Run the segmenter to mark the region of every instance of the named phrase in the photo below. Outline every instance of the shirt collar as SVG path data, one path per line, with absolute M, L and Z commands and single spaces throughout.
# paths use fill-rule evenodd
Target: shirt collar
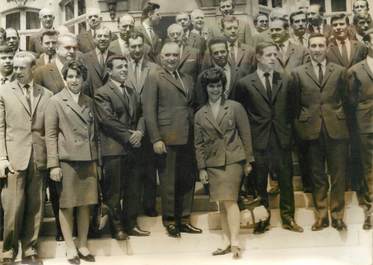
M 215 102 L 208 101 L 210 106 L 212 107 L 216 106 L 221 105 L 221 100 L 222 98 L 221 97 Z
M 122 84 L 122 83 L 119 82 L 113 79 L 109 79 L 121 90 L 121 87 L 120 87 Z M 124 84 L 123 82 L 123 86 Z
M 4 78 L 8 78 L 6 79 L 10 81 L 12 78 L 14 74 L 13 71 L 12 73 L 6 76 L 3 76 L 0 72 L 0 80 L 3 80 Z
M 311 58 L 311 62 L 314 68 L 318 68 L 318 65 L 319 63 L 312 59 Z M 325 58 L 321 63 L 323 69 L 324 68 L 325 69 L 327 61 Z
M 30 82 L 26 84 L 22 84 L 18 82 L 18 85 L 23 89 L 21 90 L 25 89 L 25 86 L 28 85 L 30 86 L 28 87 L 32 90 L 34 86 L 34 82 L 32 79 Z
M 342 45 L 341 42 L 341 40 L 337 39 L 336 38 L 336 42 L 338 46 Z M 350 42 L 348 38 L 347 37 L 344 41 L 345 45 L 346 44 Z
M 144 55 L 138 62 L 139 65 L 142 65 L 143 63 Z M 136 65 L 136 61 L 132 58 L 130 56 L 130 60 L 133 65 Z
M 73 93 L 69 88 L 66 88 L 73 100 L 77 103 L 78 103 L 81 92 L 80 92 L 77 94 Z
M 257 73 L 260 78 L 264 78 L 264 74 L 267 72 L 270 74 L 270 77 L 274 76 L 273 75 L 274 70 L 266 71 L 264 71 L 259 67 L 257 67 Z

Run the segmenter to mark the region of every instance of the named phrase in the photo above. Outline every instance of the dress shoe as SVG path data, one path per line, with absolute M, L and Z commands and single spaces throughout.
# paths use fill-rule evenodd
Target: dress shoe
M 271 187 L 269 191 L 268 192 L 269 195 L 276 195 L 280 193 L 280 189 L 278 185 Z
M 21 262 L 22 264 L 37 265 L 43 265 L 43 261 L 36 255 L 29 255 L 31 256 L 24 257 Z
M 219 248 L 212 253 L 213 256 L 223 255 L 227 254 L 231 252 L 231 247 L 230 245 L 228 246 L 224 249 L 221 249 Z
M 329 226 L 329 220 L 327 219 L 319 219 L 312 225 L 311 230 L 314 231 L 319 231 Z
M 128 239 L 128 235 L 123 231 L 121 230 L 117 230 L 119 231 L 115 231 L 112 236 L 114 238 L 119 241 L 127 240 Z
M 179 228 L 175 225 L 174 224 L 170 224 L 166 226 L 167 232 L 170 237 L 180 238 L 181 237 Z
M 364 221 L 363 228 L 364 230 L 368 230 L 372 229 L 372 227 L 371 216 L 367 216 Z
M 91 254 L 86 255 L 84 256 L 79 250 L 78 253 L 79 258 L 87 262 L 95 262 L 95 257 Z
M 68 260 L 69 263 L 75 265 L 79 265 L 80 264 L 80 260 L 79 256 L 74 256 L 73 258 L 69 259 Z
M 55 240 L 58 242 L 60 242 L 64 241 L 64 238 L 62 234 L 56 234 Z
M 149 233 L 151 232 L 147 231 L 141 229 L 137 226 L 136 226 L 131 230 L 126 233 L 131 236 L 148 236 L 151 234 Z
M 304 231 L 302 227 L 297 224 L 292 218 L 291 220 L 284 222 L 282 225 L 283 228 L 294 232 L 302 232 Z
M 2 263 L 0 264 L 5 265 L 12 265 L 16 264 L 14 260 L 10 258 L 3 258 Z
M 262 234 L 269 230 L 270 226 L 270 219 L 265 219 L 267 220 L 263 221 L 262 220 L 255 224 L 254 230 L 254 234 Z
M 157 217 L 158 215 L 158 211 L 157 213 L 156 209 L 152 208 L 154 209 L 148 209 L 144 210 L 144 214 L 149 217 Z
M 202 230 L 190 224 L 181 224 L 180 227 L 180 232 L 187 233 L 198 234 L 202 233 Z
M 231 246 L 231 251 L 233 255 L 234 260 L 235 259 L 238 259 L 242 257 L 241 251 L 240 247 L 236 246 Z
M 347 226 L 346 225 L 342 219 L 336 219 L 332 220 L 332 227 L 339 231 L 347 230 Z

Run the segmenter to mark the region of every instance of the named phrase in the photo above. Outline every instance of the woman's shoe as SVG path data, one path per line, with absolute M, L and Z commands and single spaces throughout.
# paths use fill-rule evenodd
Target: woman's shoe
M 91 254 L 89 254 L 85 256 L 78 250 L 78 252 L 79 258 L 85 261 L 90 262 L 95 262 L 95 257 Z
M 73 258 L 69 259 L 68 260 L 69 263 L 75 265 L 79 265 L 80 264 L 80 260 L 78 256 L 74 256 Z
M 231 252 L 233 253 L 233 257 L 234 259 L 238 259 L 241 258 L 242 254 L 241 256 L 241 249 L 237 246 L 231 246 Z
M 228 246 L 224 249 L 221 249 L 219 248 L 212 253 L 213 256 L 222 255 L 223 255 L 227 254 L 231 252 L 231 247 L 230 245 Z

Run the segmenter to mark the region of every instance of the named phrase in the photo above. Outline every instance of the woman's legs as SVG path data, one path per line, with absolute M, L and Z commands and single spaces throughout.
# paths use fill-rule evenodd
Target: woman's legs
M 67 255 L 68 259 L 70 259 L 77 255 L 77 253 L 72 234 L 73 234 L 73 208 L 65 208 L 61 209 L 60 207 L 59 212 L 59 218 L 61 226 L 62 233 L 64 237 L 66 246 Z
M 87 246 L 87 239 L 89 227 L 90 210 L 89 206 L 79 206 L 77 210 L 77 218 L 78 238 L 78 248 L 81 253 L 85 256 L 89 254 L 90 254 L 88 249 Z
M 238 239 L 240 227 L 240 213 L 238 205 L 236 201 L 230 200 L 228 200 L 220 202 L 222 203 L 225 209 L 227 223 L 230 235 L 230 245 L 233 246 L 239 246 L 239 239 Z
M 224 205 L 223 202 L 219 202 L 220 217 L 221 221 L 221 225 L 223 233 L 223 243 L 224 249 L 231 244 L 230 241 L 230 237 L 231 237 L 229 228 L 228 223 L 227 217 L 227 213 Z

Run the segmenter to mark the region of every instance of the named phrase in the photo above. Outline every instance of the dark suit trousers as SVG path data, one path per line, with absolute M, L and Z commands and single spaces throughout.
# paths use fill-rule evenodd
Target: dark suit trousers
M 322 128 L 318 139 L 308 141 L 308 156 L 307 156 L 311 170 L 312 181 L 314 186 L 313 193 L 313 198 L 317 215 L 317 218 L 328 218 L 328 202 L 329 182 L 330 184 L 330 209 L 332 219 L 343 219 L 345 202 L 344 200 L 345 182 L 347 160 L 348 146 L 348 141 L 331 139 L 328 134 L 323 123 Z M 330 176 L 330 181 L 324 165 L 327 164 L 327 169 Z
M 360 149 L 363 167 L 364 175 L 358 195 L 359 201 L 363 208 L 366 215 L 370 215 L 373 210 L 372 208 L 373 204 L 373 132 L 368 134 L 360 134 L 360 138 L 361 144 Z
M 22 245 L 22 257 L 38 254 L 36 250 L 43 213 L 45 190 L 44 188 L 47 171 L 38 169 L 33 161 L 30 161 L 27 169 L 23 171 L 17 171 L 13 174 L 9 173 L 3 187 L 1 195 L 4 211 L 4 227 L 3 258 L 13 258 L 17 255 L 18 249 L 18 241 L 20 238 Z
M 269 204 L 267 189 L 268 175 L 271 171 L 277 174 L 280 188 L 280 209 L 282 221 L 286 222 L 290 219 L 294 218 L 295 207 L 294 204 L 294 197 L 292 179 L 292 165 L 291 150 L 282 148 L 280 145 L 274 132 L 272 132 L 269 141 L 268 146 L 266 150 L 254 150 L 255 161 L 254 165 L 256 172 L 256 181 L 258 194 L 262 199 L 262 203 L 268 210 Z
M 168 153 L 159 157 L 159 171 L 161 195 L 162 214 L 164 226 L 170 223 L 188 223 L 190 222 L 189 218 L 191 213 L 195 183 L 195 172 L 193 168 L 193 150 L 191 144 L 186 145 L 170 146 L 166 146 Z
M 56 182 L 51 179 L 48 176 L 47 178 L 47 184 L 49 189 L 50 199 L 52 206 L 53 212 L 55 217 L 56 225 L 56 234 L 58 235 L 62 235 L 62 233 L 59 218 L 59 201 L 61 189 L 57 187 L 61 184 L 58 182 Z
M 111 219 L 114 230 L 122 230 L 123 228 L 127 231 L 133 229 L 137 224 L 137 217 L 140 204 L 140 192 L 138 168 L 139 164 L 137 157 L 139 154 L 138 150 L 131 151 L 127 155 L 121 156 L 110 156 L 104 157 L 103 164 L 104 176 L 102 186 L 104 201 L 111 210 Z M 121 200 L 123 200 L 123 209 L 121 206 Z

